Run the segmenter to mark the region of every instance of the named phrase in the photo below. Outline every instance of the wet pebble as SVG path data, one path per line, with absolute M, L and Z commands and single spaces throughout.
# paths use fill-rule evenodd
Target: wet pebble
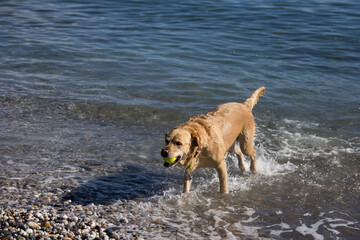
M 28 235 L 32 235 L 33 234 L 33 230 L 30 228 L 29 228 L 25 231 L 27 234 Z
M 27 224 L 29 227 L 34 229 L 35 228 L 39 225 L 38 224 L 32 221 L 29 221 Z
M 122 218 L 118 221 L 122 224 L 127 224 L 129 222 L 127 218 Z

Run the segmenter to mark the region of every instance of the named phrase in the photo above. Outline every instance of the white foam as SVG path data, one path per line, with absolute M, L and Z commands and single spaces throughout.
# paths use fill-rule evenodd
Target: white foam
M 276 224 L 264 227 L 271 230 L 270 234 L 275 236 L 279 236 L 283 233 L 296 231 L 300 233 L 305 236 L 310 235 L 315 239 L 320 240 L 325 239 L 325 236 L 321 235 L 318 231 L 322 228 L 326 229 L 333 234 L 337 235 L 341 232 L 335 229 L 339 227 L 352 229 L 360 232 L 359 228 L 353 227 L 356 225 L 355 221 L 346 220 L 339 217 L 334 217 L 334 215 L 343 215 L 342 213 L 333 211 L 327 213 L 321 212 L 319 216 L 315 221 L 311 219 L 311 213 L 306 213 L 303 215 L 304 219 L 299 219 L 299 225 L 295 227 L 291 227 L 289 224 L 282 222 L 280 224 Z M 345 219 L 350 217 L 345 214 L 344 215 Z M 308 223 L 303 223 L 306 221 Z
M 277 210 L 275 213 L 278 215 L 280 215 L 284 213 L 280 210 Z
M 284 119 L 276 123 L 276 128 L 270 129 L 265 126 L 259 125 L 258 128 L 255 141 L 264 143 L 265 147 L 263 147 L 274 159 L 281 159 L 282 163 L 286 159 L 290 160 L 294 159 L 301 160 L 311 160 L 317 157 L 326 157 L 330 162 L 338 156 L 342 154 L 353 154 L 360 151 L 359 137 L 350 140 L 346 140 L 339 137 L 328 137 L 317 134 L 320 124 L 311 122 L 305 122 L 294 120 Z M 335 165 L 337 164 L 335 160 Z
M 260 227 L 245 225 L 241 222 L 236 222 L 238 223 L 234 223 L 233 226 L 238 231 L 242 233 L 246 236 L 251 236 L 255 238 L 259 238 L 258 230 L 262 228 Z
M 206 215 L 213 216 L 222 217 L 226 216 L 227 213 L 230 213 L 226 211 L 213 209 L 210 209 L 205 212 L 203 213 Z
M 314 122 L 305 122 L 297 120 L 283 119 L 283 122 L 290 125 L 295 127 L 299 129 L 304 128 L 315 128 L 319 126 L 321 124 Z
M 292 232 L 293 231 L 291 227 L 287 224 L 283 222 L 279 223 L 281 224 L 275 224 L 268 227 L 278 227 L 281 229 L 277 230 L 272 230 L 270 231 L 270 235 L 273 235 L 280 236 L 280 234 L 288 232 Z
M 54 181 L 58 180 L 58 179 L 52 176 L 49 176 L 48 178 L 44 180 L 44 183 L 50 183 Z
M 254 175 L 250 173 L 250 160 L 247 158 L 245 158 L 245 163 L 246 173 L 240 174 L 237 162 L 238 162 L 237 157 L 233 154 L 229 154 L 227 159 L 228 165 L 228 173 L 235 172 L 235 174 L 229 174 L 228 181 L 228 187 L 229 191 L 246 191 L 251 190 L 252 187 L 260 182 L 263 182 L 264 178 L 270 178 L 279 177 L 296 171 L 297 166 L 289 161 L 285 163 L 278 163 L 276 160 L 276 156 L 271 155 L 263 146 L 256 147 L 257 155 L 257 161 L 258 173 Z M 218 184 L 218 179 L 216 174 L 214 171 L 213 181 L 211 181 L 211 184 Z
M 322 154 L 329 154 L 321 149 L 326 147 L 329 142 L 329 139 L 310 134 L 306 134 L 299 132 L 291 132 L 282 127 L 280 129 L 281 136 L 277 138 L 282 142 L 279 144 L 280 148 L 277 152 L 278 155 L 284 158 L 290 158 L 302 156 L 302 157 L 306 156 L 307 157 L 312 156 L 312 157 L 324 155 Z
M 296 166 L 289 161 L 283 164 L 278 163 L 275 158 L 265 158 L 260 151 L 260 155 L 257 160 L 258 172 L 260 174 L 267 176 L 283 175 L 286 174 L 293 172 L 297 169 L 297 166 Z
M 323 236 L 317 233 L 318 227 L 323 224 L 323 221 L 319 221 L 314 224 L 313 224 L 309 227 L 305 224 L 303 224 L 295 229 L 297 231 L 303 235 L 312 235 L 315 240 L 323 240 L 324 238 Z
M 244 207 L 246 211 L 245 210 L 244 214 L 250 217 L 252 217 L 255 213 L 256 212 L 253 208 L 245 207 L 247 206 Z

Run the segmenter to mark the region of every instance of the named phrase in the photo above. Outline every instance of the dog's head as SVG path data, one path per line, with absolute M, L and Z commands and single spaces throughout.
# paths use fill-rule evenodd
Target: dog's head
M 164 159 L 167 158 L 171 159 L 176 158 L 172 163 L 165 162 L 164 165 L 166 167 L 172 167 L 179 163 L 180 165 L 184 166 L 188 166 L 194 155 L 196 151 L 199 147 L 199 143 L 198 136 L 195 132 L 189 129 L 178 127 L 180 128 L 175 128 L 169 132 L 165 133 L 165 142 L 166 146 L 161 150 L 161 155 Z

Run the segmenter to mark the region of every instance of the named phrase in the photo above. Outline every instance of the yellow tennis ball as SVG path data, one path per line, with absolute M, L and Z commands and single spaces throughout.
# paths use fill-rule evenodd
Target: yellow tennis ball
M 167 163 L 171 164 L 171 163 L 175 162 L 176 158 L 176 157 L 171 158 L 163 157 L 164 161 Z

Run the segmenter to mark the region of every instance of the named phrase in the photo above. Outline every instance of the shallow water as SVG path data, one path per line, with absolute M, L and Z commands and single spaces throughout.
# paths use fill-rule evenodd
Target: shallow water
M 54 0 L 46 3 L 3 1 L 0 5 L 0 182 L 13 184 L 26 192 L 29 185 L 40 190 L 46 187 L 66 189 L 63 198 L 81 204 L 113 205 L 115 209 L 126 206 L 132 214 L 138 215 L 138 224 L 160 220 L 168 226 L 161 232 L 144 232 L 143 237 L 163 239 L 177 237 L 188 239 L 242 239 L 358 239 L 360 235 L 359 209 L 360 95 L 359 71 L 360 67 L 360 4 L 356 1 L 256 1 L 252 2 L 228 1 L 220 3 L 208 1 L 186 2 L 101 1 L 96 3 Z M 182 196 L 182 168 L 163 169 L 160 154 L 164 132 L 194 115 L 201 114 L 224 102 L 243 101 L 259 86 L 266 86 L 266 92 L 254 109 L 257 128 L 255 143 L 258 156 L 259 174 L 241 173 L 233 156 L 228 157 L 229 187 L 230 195 L 218 195 L 218 180 L 214 170 L 204 169 L 195 173 L 191 194 L 186 197 Z

